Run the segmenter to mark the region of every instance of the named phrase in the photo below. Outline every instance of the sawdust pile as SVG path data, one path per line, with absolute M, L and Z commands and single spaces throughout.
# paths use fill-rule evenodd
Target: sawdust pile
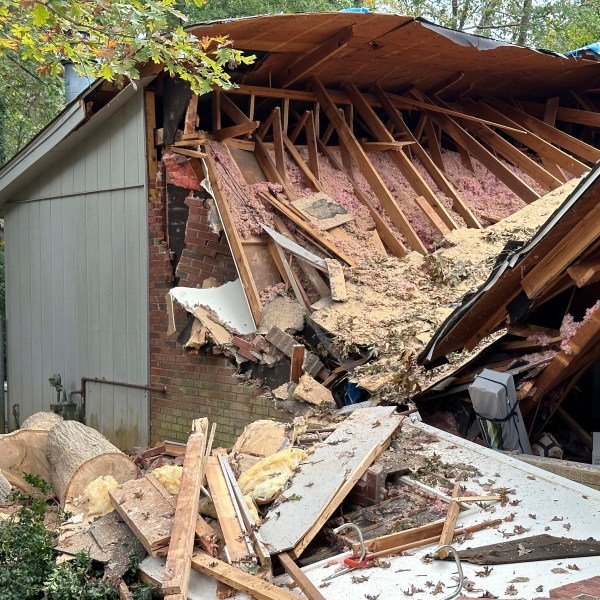
M 431 377 L 415 366 L 414 357 L 427 343 L 435 331 L 461 301 L 464 295 L 477 289 L 487 278 L 499 254 L 509 240 L 527 241 L 577 185 L 580 180 L 574 179 L 485 230 L 459 229 L 452 232 L 445 239 L 452 245 L 425 257 L 414 252 L 402 259 L 367 260 L 355 269 L 346 269 L 348 301 L 343 303 L 321 302 L 321 308 L 312 315 L 315 321 L 335 336 L 336 345 L 342 353 L 348 354 L 357 347 L 374 347 L 380 358 L 355 370 L 361 386 L 372 392 L 379 392 L 384 398 L 399 401 L 418 390 Z M 477 351 L 490 340 L 483 340 L 473 352 Z

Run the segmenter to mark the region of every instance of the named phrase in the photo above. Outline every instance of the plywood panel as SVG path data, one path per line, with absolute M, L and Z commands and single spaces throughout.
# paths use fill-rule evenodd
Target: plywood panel
M 268 512 L 268 518 L 259 529 L 260 534 L 271 553 L 275 554 L 294 548 L 317 522 L 340 488 L 351 476 L 374 447 L 383 446 L 401 421 L 401 417 L 393 415 L 396 407 L 376 407 L 357 410 L 329 436 L 327 440 L 303 463 L 294 477 L 290 486 L 284 493 L 285 498 L 297 498 L 274 506 Z M 370 463 L 363 467 L 368 469 Z

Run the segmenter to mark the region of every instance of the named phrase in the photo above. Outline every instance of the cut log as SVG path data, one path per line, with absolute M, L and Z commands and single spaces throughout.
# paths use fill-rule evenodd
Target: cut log
M 31 416 L 24 420 L 20 428 L 22 430 L 28 429 L 29 430 L 43 430 L 48 431 L 54 427 L 57 424 L 63 421 L 62 416 L 56 413 L 48 411 L 33 413 Z
M 3 503 L 5 501 L 12 489 L 12 486 L 8 480 L 0 470 L 0 503 Z
M 48 434 L 48 442 L 47 455 L 52 474 L 51 481 L 54 490 L 63 506 L 81 494 L 86 485 L 101 475 L 112 475 L 120 484 L 136 478 L 138 473 L 134 462 L 112 444 L 97 431 L 76 421 L 64 421 L 54 427 Z
M 0 436 L 0 469 L 6 472 L 10 472 L 17 476 L 22 477 L 23 473 L 30 473 L 40 477 L 49 483 L 51 478 L 51 469 L 46 458 L 48 437 L 48 430 L 38 430 L 27 429 L 19 430 Z

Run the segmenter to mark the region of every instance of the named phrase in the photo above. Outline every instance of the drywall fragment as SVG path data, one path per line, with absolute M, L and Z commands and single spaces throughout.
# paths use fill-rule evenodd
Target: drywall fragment
M 348 300 L 348 296 L 347 292 L 345 279 L 342 266 L 339 262 L 333 259 L 326 259 L 326 261 L 329 273 L 331 293 L 331 297 L 333 301 L 343 302 Z
M 306 402 L 319 407 L 329 407 L 336 408 L 336 403 L 330 390 L 318 382 L 308 374 L 304 374 L 301 378 L 299 383 L 295 389 L 293 395 L 294 398 L 300 401 Z
M 292 332 L 301 331 L 304 326 L 304 313 L 303 309 L 298 302 L 286 296 L 277 295 L 267 304 L 263 308 L 261 316 L 261 320 L 258 327 L 258 333 L 265 335 L 270 331 L 272 327 L 277 327 L 283 331 Z
M 350 221 L 355 220 L 353 216 L 347 212 L 347 210 L 326 194 L 321 191 L 310 196 L 292 202 L 292 205 L 301 211 L 307 218 L 310 221 L 316 222 L 321 230 L 325 231 L 341 225 Z

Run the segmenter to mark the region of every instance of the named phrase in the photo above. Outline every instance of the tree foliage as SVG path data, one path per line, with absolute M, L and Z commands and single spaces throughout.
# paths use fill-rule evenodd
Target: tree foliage
M 23 60 L 38 63 L 37 72 L 56 75 L 61 72 L 61 61 L 72 61 L 79 71 L 93 78 L 101 77 L 110 81 L 136 80 L 139 76 L 139 65 L 148 62 L 163 64 L 167 71 L 189 82 L 196 93 L 204 93 L 214 85 L 226 88 L 231 85 L 228 69 L 242 62 L 251 62 L 251 58 L 234 49 L 225 37 L 199 39 L 184 29 L 185 14 L 178 9 L 174 0 L 130 0 L 126 2 L 118 0 L 0 0 L 0 53 L 14 52 Z M 200 6 L 207 0 L 185 0 Z

